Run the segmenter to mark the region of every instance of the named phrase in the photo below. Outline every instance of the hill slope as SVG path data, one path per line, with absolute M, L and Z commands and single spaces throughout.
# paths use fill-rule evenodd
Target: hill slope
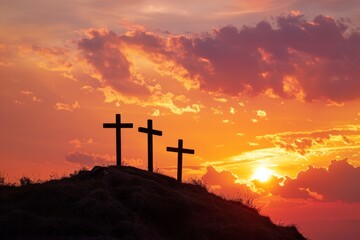
M 256 211 L 237 202 L 227 201 L 206 191 L 204 187 L 188 184 L 181 184 L 172 178 L 130 167 L 96 167 L 90 171 L 82 171 L 74 177 L 54 180 L 45 183 L 16 187 L 5 186 L 0 188 L 0 239 L 143 239 L 177 239 L 208 240 L 228 239 L 306 239 L 293 227 L 284 227 L 275 225 L 266 217 L 259 215 Z

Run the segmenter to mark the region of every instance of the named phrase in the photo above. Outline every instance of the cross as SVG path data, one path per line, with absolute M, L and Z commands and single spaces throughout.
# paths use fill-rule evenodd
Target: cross
M 192 149 L 187 149 L 183 148 L 183 141 L 184 140 L 180 139 L 178 141 L 178 146 L 177 148 L 173 147 L 167 147 L 167 151 L 173 152 L 177 152 L 178 154 L 178 164 L 177 179 L 180 183 L 182 179 L 182 154 L 184 153 L 189 154 L 193 154 L 196 152 Z
M 148 139 L 148 171 L 153 172 L 153 135 L 162 136 L 162 131 L 157 130 L 153 129 L 152 121 L 153 120 L 149 119 L 147 121 L 147 128 L 141 127 L 138 128 L 138 131 L 143 133 L 147 133 Z
M 119 166 L 121 166 L 121 128 L 133 128 L 133 124 L 131 123 L 121 123 L 121 116 L 120 114 L 116 114 L 116 122 L 114 123 L 103 123 L 103 128 L 115 128 L 116 130 L 116 164 Z

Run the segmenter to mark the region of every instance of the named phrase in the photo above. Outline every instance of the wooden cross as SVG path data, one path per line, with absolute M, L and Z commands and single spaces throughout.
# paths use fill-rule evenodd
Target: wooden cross
M 121 116 L 120 114 L 116 114 L 116 122 L 114 123 L 103 123 L 103 128 L 115 128 L 116 130 L 116 162 L 118 166 L 121 166 L 121 128 L 133 128 L 133 124 L 131 123 L 121 123 Z
M 141 127 L 138 128 L 138 131 L 143 133 L 147 133 L 148 137 L 148 171 L 153 172 L 153 135 L 162 136 L 162 131 L 157 130 L 153 129 L 152 119 L 148 119 L 147 122 L 147 128 Z
M 178 146 L 177 148 L 173 147 L 167 147 L 167 151 L 173 152 L 177 152 L 178 154 L 178 164 L 177 179 L 180 183 L 182 179 L 182 154 L 184 153 L 189 154 L 193 154 L 196 152 L 192 149 L 187 149 L 183 148 L 183 141 L 184 140 L 180 139 L 178 141 Z

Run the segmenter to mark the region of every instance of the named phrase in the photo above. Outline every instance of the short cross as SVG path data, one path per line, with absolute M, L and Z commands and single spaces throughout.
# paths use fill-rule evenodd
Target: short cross
M 171 147 L 167 147 L 167 151 L 173 152 L 177 152 L 178 154 L 178 164 L 177 179 L 180 183 L 182 179 L 182 154 L 184 153 L 189 154 L 193 154 L 196 152 L 192 149 L 187 149 L 183 148 L 183 141 L 184 140 L 180 139 L 178 141 L 178 146 L 177 148 Z
M 115 128 L 116 130 L 116 162 L 118 166 L 121 166 L 121 128 L 133 128 L 133 124 L 131 123 L 121 123 L 121 116 L 120 114 L 116 114 L 116 122 L 114 123 L 105 123 L 103 124 L 103 128 Z
M 153 172 L 153 135 L 162 136 L 162 131 L 157 130 L 153 129 L 152 119 L 148 119 L 147 122 L 147 128 L 141 127 L 138 128 L 138 131 L 143 133 L 147 133 L 148 139 L 148 171 Z

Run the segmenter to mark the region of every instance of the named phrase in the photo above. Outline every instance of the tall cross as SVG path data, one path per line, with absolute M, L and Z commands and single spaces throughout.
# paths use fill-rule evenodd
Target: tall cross
M 118 166 L 121 166 L 121 128 L 133 128 L 133 124 L 131 123 L 121 123 L 121 116 L 120 114 L 116 114 L 116 122 L 114 123 L 103 123 L 103 128 L 115 128 L 116 130 L 116 162 Z
M 192 149 L 187 149 L 183 148 L 183 141 L 184 140 L 180 139 L 178 141 L 178 146 L 177 148 L 173 147 L 167 147 L 167 151 L 173 152 L 177 152 L 178 154 L 178 164 L 177 179 L 180 183 L 182 179 L 182 154 L 184 153 L 189 154 L 193 154 L 196 152 Z
M 138 128 L 138 131 L 143 133 L 147 133 L 148 139 L 148 171 L 153 172 L 153 135 L 162 136 L 162 131 L 157 130 L 153 129 L 152 119 L 148 119 L 147 122 L 147 128 L 141 127 Z

